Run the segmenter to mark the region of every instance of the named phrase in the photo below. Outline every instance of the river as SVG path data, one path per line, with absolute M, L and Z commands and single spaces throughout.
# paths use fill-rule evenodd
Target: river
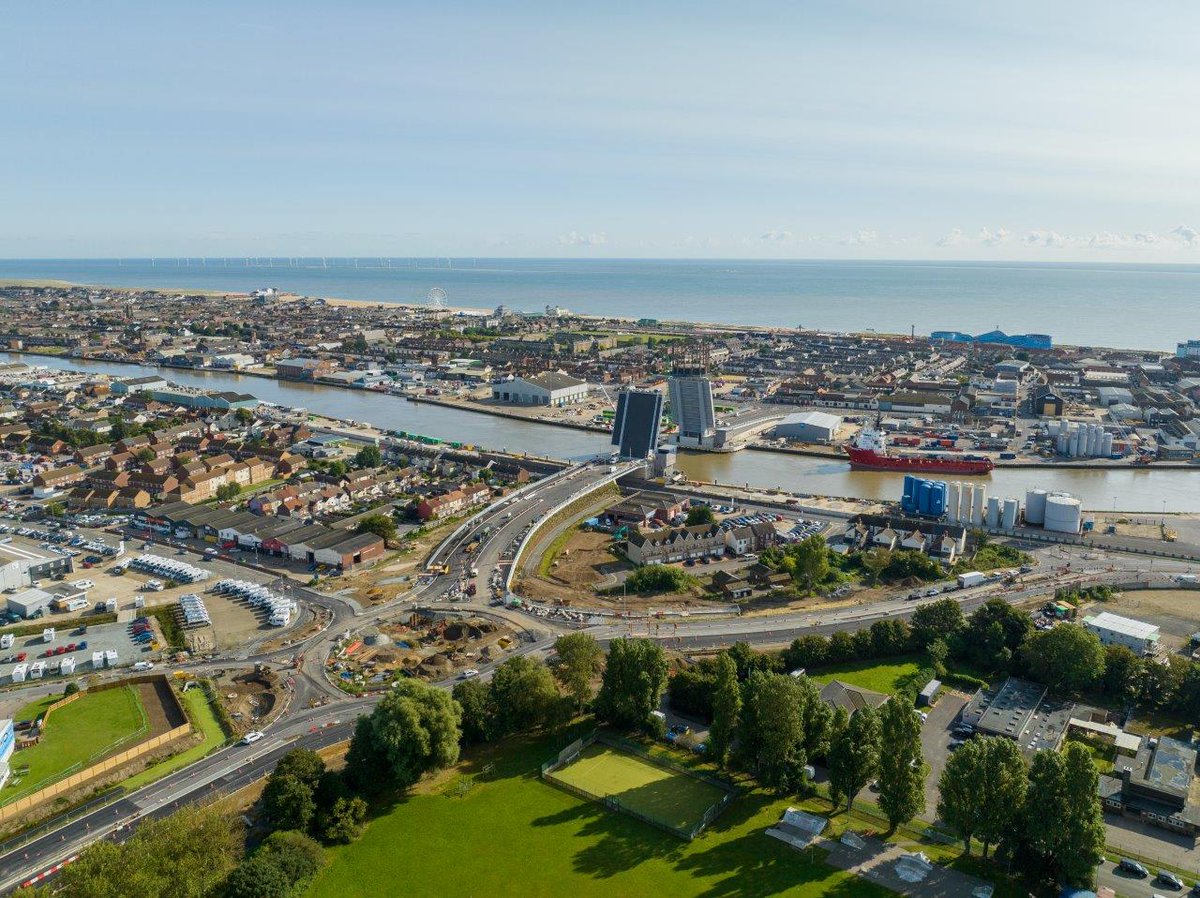
M 399 397 L 367 391 L 281 381 L 233 373 L 158 368 L 163 377 L 181 385 L 249 393 L 262 400 L 339 418 L 363 421 L 384 429 L 402 430 L 495 449 L 563 458 L 583 457 L 607 450 L 608 440 L 602 434 L 407 401 Z M 1200 512 L 1200 469 L 1000 469 L 975 482 L 987 482 L 990 495 L 1024 497 L 1025 490 L 1037 487 L 1069 492 L 1081 498 L 1086 509 L 1098 511 Z M 898 473 L 851 471 L 847 463 L 794 455 L 746 450 L 732 454 L 680 453 L 679 468 L 691 478 L 740 486 L 779 487 L 792 492 L 877 499 L 897 499 L 903 476 Z M 135 365 L 0 352 L 0 357 L 61 369 L 93 371 L 121 377 L 143 376 L 147 369 Z

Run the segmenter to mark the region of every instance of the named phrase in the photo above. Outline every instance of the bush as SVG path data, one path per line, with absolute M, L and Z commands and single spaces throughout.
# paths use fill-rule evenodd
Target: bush
M 668 565 L 646 565 L 635 570 L 625 579 L 625 589 L 643 595 L 658 593 L 687 591 L 698 584 L 697 580 L 679 568 Z
M 951 671 L 946 673 L 941 679 L 944 684 L 949 686 L 953 686 L 965 689 L 976 689 L 987 688 L 988 684 L 985 680 L 971 675 Z

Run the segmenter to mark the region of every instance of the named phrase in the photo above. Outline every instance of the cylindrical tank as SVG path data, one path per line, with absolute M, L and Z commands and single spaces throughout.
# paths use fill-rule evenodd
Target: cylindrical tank
M 975 486 L 972 482 L 963 482 L 960 500 L 959 518 L 959 522 L 965 524 L 971 523 Z
M 1061 431 L 1056 438 L 1056 451 L 1061 456 L 1066 456 L 1069 451 L 1069 436 L 1065 431 Z
M 961 482 L 955 481 L 948 484 L 947 495 L 947 515 L 949 523 L 957 523 L 959 519 L 959 506 L 962 486 Z
M 998 528 L 1000 520 L 1000 501 L 999 497 L 988 497 L 985 523 L 987 528 L 992 529 Z
M 931 494 L 930 507 L 930 514 L 939 518 L 945 515 L 947 504 L 947 494 L 948 492 L 947 483 L 943 481 L 934 481 Z
M 1044 524 L 1047 493 L 1044 489 L 1034 489 L 1026 491 L 1025 502 L 1025 520 L 1027 524 L 1039 526 Z
M 1068 450 L 1068 455 L 1073 458 L 1080 457 L 1080 447 L 1081 433 L 1080 428 L 1077 427 L 1072 429 L 1069 439 Z
M 1010 531 L 1016 527 L 1019 510 L 1019 501 L 1015 498 L 1010 497 L 1004 500 L 1001 517 L 1001 527 L 1003 530 Z
M 1109 433 L 1105 433 L 1102 438 L 1100 455 L 1104 457 L 1108 457 L 1112 455 L 1113 451 L 1113 446 L 1114 440 L 1113 435 Z
M 1049 531 L 1076 534 L 1080 531 L 1082 521 L 1081 506 L 1080 500 L 1067 496 L 1055 495 L 1047 498 L 1044 528 Z
M 979 526 L 983 523 L 984 509 L 987 497 L 987 490 L 986 486 L 981 484 L 976 487 L 974 493 L 974 502 L 972 511 L 971 522 L 974 526 Z
M 1100 451 L 1100 440 L 1102 431 L 1099 425 L 1095 424 L 1091 424 L 1088 428 L 1088 436 L 1087 457 L 1096 457 Z
M 901 504 L 905 511 L 913 511 L 915 503 L 915 497 L 914 495 L 918 478 L 910 474 L 904 475 Z
M 929 514 L 931 496 L 932 494 L 932 482 L 927 480 L 920 480 L 917 486 L 918 491 L 917 498 L 917 510 L 920 514 L 925 515 Z

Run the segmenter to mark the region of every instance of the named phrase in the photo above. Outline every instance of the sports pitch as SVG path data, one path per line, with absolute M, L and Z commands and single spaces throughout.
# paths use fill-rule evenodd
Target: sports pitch
M 721 789 L 684 774 L 672 771 L 599 743 L 594 743 L 585 748 L 576 760 L 551 774 L 553 778 L 599 798 L 614 796 L 627 809 L 686 831 L 701 820 L 706 811 L 726 795 Z

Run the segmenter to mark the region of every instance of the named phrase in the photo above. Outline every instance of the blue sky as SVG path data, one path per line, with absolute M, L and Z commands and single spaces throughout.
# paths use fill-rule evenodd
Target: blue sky
M 855 2 L 580 4 L 560 3 L 90 3 L 5 3 L 0 95 L 6 128 L 0 143 L 0 257 L 180 255 L 497 255 L 501 256 L 1005 259 L 1200 262 L 1200 61 L 1195 46 L 1200 7 L 1194 3 Z

